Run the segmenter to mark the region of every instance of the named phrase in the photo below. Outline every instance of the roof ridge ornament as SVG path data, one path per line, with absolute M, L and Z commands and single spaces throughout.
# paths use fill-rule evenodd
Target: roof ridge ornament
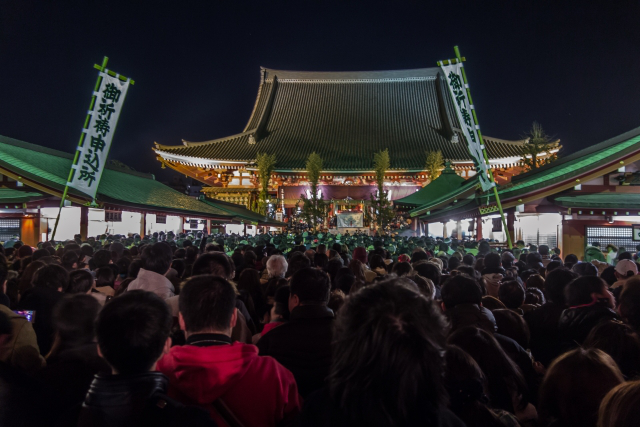
M 458 134 L 454 132 L 454 133 L 451 138 L 451 143 L 452 143 L 456 144 L 460 142 Z
M 255 145 L 256 144 L 256 140 L 254 136 L 254 134 L 250 134 L 252 135 L 249 135 L 248 143 L 251 145 Z

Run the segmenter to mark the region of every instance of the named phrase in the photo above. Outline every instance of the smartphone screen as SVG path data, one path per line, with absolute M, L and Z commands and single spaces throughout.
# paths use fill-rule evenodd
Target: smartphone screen
M 26 317 L 29 322 L 33 323 L 35 318 L 35 311 L 29 310 L 19 310 L 13 312 L 17 314 Z

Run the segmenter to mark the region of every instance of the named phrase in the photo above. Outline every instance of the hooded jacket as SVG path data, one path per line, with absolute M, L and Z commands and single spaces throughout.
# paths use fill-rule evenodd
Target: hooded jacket
M 485 281 L 486 286 L 487 294 L 496 298 L 499 298 L 499 290 L 501 282 L 504 278 L 504 269 L 502 269 L 502 272 L 498 272 L 486 273 L 483 271 L 482 277 Z
M 602 262 L 606 262 L 604 255 L 600 249 L 596 247 L 592 246 L 588 246 L 585 250 L 584 260 L 585 262 L 589 262 L 595 259 Z
M 220 397 L 235 416 L 247 427 L 274 426 L 281 422 L 293 419 L 300 411 L 301 404 L 293 374 L 272 358 L 258 356 L 258 350 L 255 346 L 236 342 L 229 345 L 201 347 L 192 345 L 176 346 L 158 362 L 157 369 L 170 378 L 169 396 L 185 404 L 196 404 L 210 411 L 211 415 L 219 425 L 224 425 L 223 421 L 213 409 L 212 403 Z
M 564 351 L 574 348 L 583 343 L 592 329 L 602 321 L 612 319 L 618 319 L 616 312 L 607 306 L 598 302 L 588 305 L 569 308 L 563 311 L 558 324 L 558 329 L 561 346 Z

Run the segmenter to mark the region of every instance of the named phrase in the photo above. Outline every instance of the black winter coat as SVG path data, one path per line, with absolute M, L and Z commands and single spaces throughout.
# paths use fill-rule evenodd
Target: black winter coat
M 291 371 L 295 378 L 301 396 L 306 397 L 309 393 L 324 387 L 332 361 L 332 345 L 334 315 L 332 310 L 325 306 L 313 305 L 296 306 L 292 312 L 289 321 L 273 329 L 261 337 L 257 344 L 260 356 L 272 356 L 281 364 Z
M 131 376 L 111 375 L 96 375 L 87 395 L 79 416 L 78 427 L 175 427 L 179 426 L 208 427 L 217 426 L 205 410 L 195 407 L 188 407 L 166 396 L 168 381 L 167 377 L 158 372 L 150 372 Z
M 558 325 L 561 316 L 566 307 L 564 304 L 558 304 L 553 302 L 549 302 L 534 310 L 527 312 L 523 316 L 529 327 L 530 333 L 530 348 L 535 360 L 540 361 L 546 368 L 558 356 L 560 355 L 562 350 L 559 336 Z
M 592 329 L 603 321 L 612 319 L 617 321 L 618 317 L 616 312 L 604 304 L 600 303 L 596 303 L 588 306 L 573 308 L 569 308 L 563 311 L 558 324 L 559 338 L 562 351 L 566 351 L 577 347 L 583 343 Z

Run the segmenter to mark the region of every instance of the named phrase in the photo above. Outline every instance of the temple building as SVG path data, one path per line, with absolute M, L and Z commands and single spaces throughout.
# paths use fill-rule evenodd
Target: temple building
M 199 180 L 206 185 L 203 190 L 208 197 L 250 207 L 258 194 L 260 186 L 255 163 L 257 154 L 276 155 L 276 165 L 270 180 L 269 192 L 278 212 L 290 216 L 301 195 L 309 192 L 305 168 L 307 158 L 314 151 L 324 160 L 319 189 L 324 199 L 332 203 L 331 216 L 343 210 L 362 211 L 376 189 L 373 168 L 373 154 L 388 148 L 391 162 L 384 184 L 390 199 L 395 200 L 411 195 L 430 182 L 429 174 L 425 169 L 427 152 L 439 150 L 453 172 L 464 179 L 473 177 L 475 170 L 462 135 L 452 100 L 440 68 L 387 71 L 355 72 L 315 72 L 285 71 L 262 68 L 256 102 L 247 124 L 240 133 L 204 142 L 185 142 L 177 147 L 156 143 L 155 152 L 162 165 Z M 507 183 L 515 175 L 521 172 L 520 161 L 525 140 L 513 141 L 484 136 L 491 167 L 498 183 Z

